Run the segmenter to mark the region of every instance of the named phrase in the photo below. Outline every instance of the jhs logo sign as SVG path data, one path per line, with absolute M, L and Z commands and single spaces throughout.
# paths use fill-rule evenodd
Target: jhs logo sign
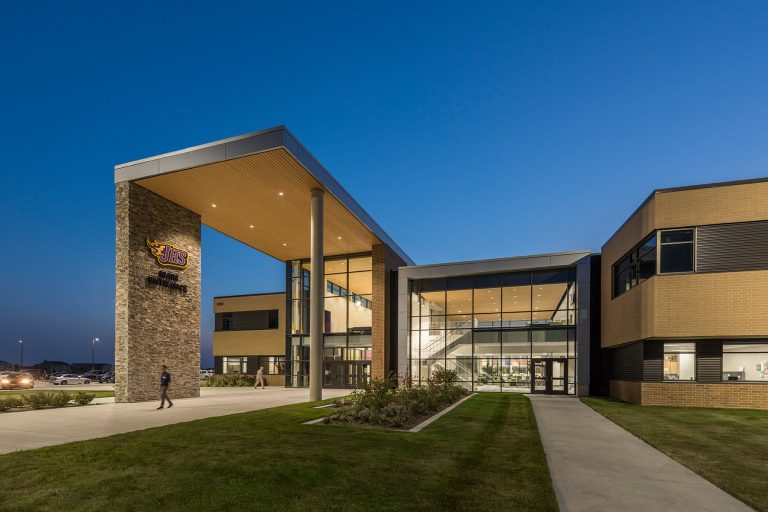
M 169 244 L 161 243 L 156 240 L 151 241 L 147 238 L 146 243 L 150 252 L 161 266 L 170 267 L 179 269 L 183 269 L 187 266 L 188 253 L 185 251 Z

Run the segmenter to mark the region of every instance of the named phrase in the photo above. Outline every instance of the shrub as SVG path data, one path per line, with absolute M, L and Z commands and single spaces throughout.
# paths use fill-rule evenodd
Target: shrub
M 19 408 L 23 407 L 24 403 L 20 397 L 0 397 L 0 411 L 6 411 L 12 409 Z
M 207 382 L 209 387 L 241 387 L 254 386 L 256 381 L 256 376 L 247 374 L 228 374 L 224 375 L 220 374 L 213 374 Z
M 64 407 L 73 399 L 73 395 L 71 393 L 64 391 L 60 391 L 47 394 L 49 399 L 48 405 L 55 407 Z
M 23 405 L 30 407 L 34 409 L 41 409 L 51 405 L 51 400 L 50 396 L 54 393 L 30 393 L 22 395 Z
M 95 397 L 95 393 L 80 392 L 76 392 L 73 398 L 74 402 L 79 405 L 86 405 L 92 402 Z

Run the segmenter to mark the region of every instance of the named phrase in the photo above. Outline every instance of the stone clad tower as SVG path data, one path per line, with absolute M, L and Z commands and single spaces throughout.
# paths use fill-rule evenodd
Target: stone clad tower
M 134 183 L 121 182 L 116 184 L 116 279 L 115 330 L 116 402 L 129 402 L 158 399 L 160 366 L 167 365 L 172 376 L 171 398 L 199 397 L 201 282 L 201 219 L 199 215 Z M 174 255 L 170 262 L 154 254 L 147 241 L 158 242 L 162 247 L 154 247 L 155 251 L 168 250 Z

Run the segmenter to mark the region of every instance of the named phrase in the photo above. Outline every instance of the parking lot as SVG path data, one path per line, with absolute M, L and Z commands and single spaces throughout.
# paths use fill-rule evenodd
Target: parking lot
M 34 383 L 34 390 L 43 391 L 57 391 L 61 390 L 72 391 L 110 391 L 114 390 L 114 384 L 104 383 L 103 385 L 96 382 L 89 384 L 55 385 L 46 381 L 42 381 L 36 380 Z M 9 390 L 0 390 L 0 397 L 2 393 L 18 393 L 19 389 L 13 389 Z

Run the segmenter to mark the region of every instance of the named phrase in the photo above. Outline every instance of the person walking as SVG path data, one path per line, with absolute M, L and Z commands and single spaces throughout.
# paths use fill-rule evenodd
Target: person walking
M 262 389 L 265 389 L 265 380 L 263 374 L 263 367 L 259 367 L 258 371 L 257 371 L 255 384 L 254 388 L 256 388 L 257 389 L 260 384 Z
M 160 409 L 164 408 L 165 401 L 168 400 L 168 408 L 172 408 L 173 404 L 168 396 L 168 389 L 171 382 L 171 375 L 167 370 L 167 366 L 163 364 L 162 368 L 162 372 L 160 381 L 161 399 L 161 405 L 156 409 Z

